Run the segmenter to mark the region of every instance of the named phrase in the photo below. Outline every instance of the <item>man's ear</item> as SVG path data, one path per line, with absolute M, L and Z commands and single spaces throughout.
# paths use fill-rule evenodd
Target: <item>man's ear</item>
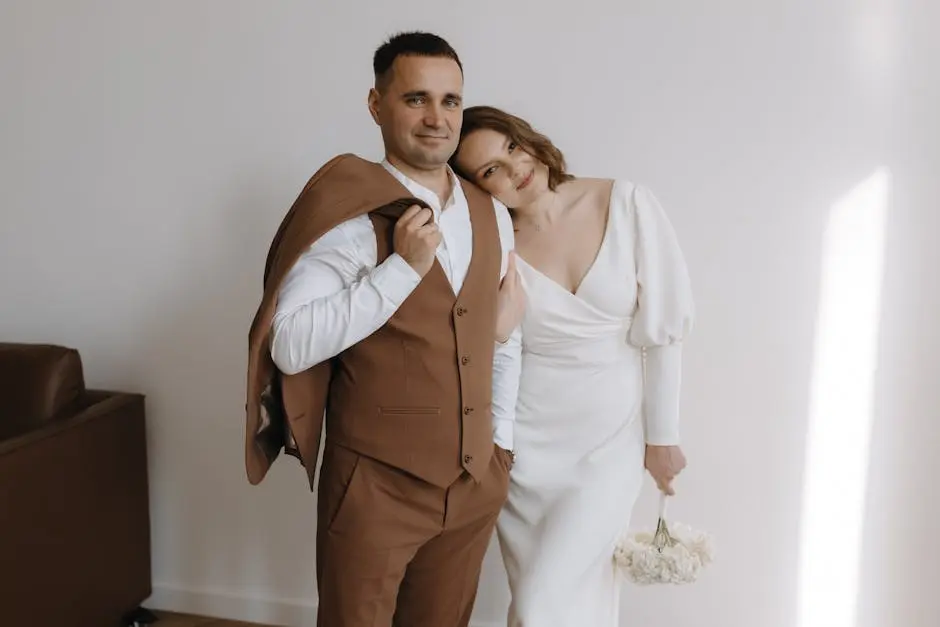
M 369 111 L 375 123 L 379 125 L 379 104 L 381 97 L 376 88 L 372 87 L 370 90 L 368 96 L 368 105 Z

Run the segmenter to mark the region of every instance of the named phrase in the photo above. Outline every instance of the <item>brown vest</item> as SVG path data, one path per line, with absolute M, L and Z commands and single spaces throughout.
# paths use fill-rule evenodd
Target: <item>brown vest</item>
M 327 163 L 312 177 L 280 227 L 269 252 L 265 275 L 265 293 L 250 332 L 246 445 L 246 466 L 250 483 L 259 484 L 282 449 L 299 458 L 306 468 L 312 490 L 324 413 L 328 440 L 399 468 L 438 486 L 447 486 L 465 470 L 478 479 L 486 468 L 493 449 L 491 400 L 496 301 L 502 252 L 491 197 L 461 180 L 469 204 L 473 239 L 471 264 L 459 295 L 455 295 L 438 262 L 385 326 L 331 360 L 292 376 L 281 375 L 272 364 L 268 347 L 270 326 L 279 285 L 300 254 L 325 232 L 347 219 L 368 213 L 376 231 L 379 263 L 392 252 L 392 231 L 396 220 L 410 204 L 427 205 L 414 197 L 380 165 L 343 154 Z

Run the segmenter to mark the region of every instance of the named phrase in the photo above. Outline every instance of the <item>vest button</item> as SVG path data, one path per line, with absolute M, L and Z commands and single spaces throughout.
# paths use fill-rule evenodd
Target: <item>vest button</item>
M 472 407 L 465 407 L 464 410 L 464 414 L 467 415 L 468 415 L 474 411 Z
M 456 310 L 456 314 L 459 316 L 463 316 L 466 312 L 466 308 L 462 306 L 458 306 Z
M 470 363 L 470 358 L 468 355 L 464 355 L 461 359 L 461 363 L 464 365 L 466 365 Z
M 466 464 L 471 464 L 473 460 L 473 457 L 470 455 L 465 455 L 463 459 Z

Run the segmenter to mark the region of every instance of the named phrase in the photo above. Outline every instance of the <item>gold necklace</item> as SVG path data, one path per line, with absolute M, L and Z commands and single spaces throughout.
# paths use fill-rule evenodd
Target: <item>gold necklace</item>
M 553 199 L 552 204 L 549 209 L 543 212 L 543 215 L 548 215 L 553 211 L 554 207 L 558 200 L 559 195 L 556 191 Z M 533 219 L 532 223 L 536 232 L 542 232 L 542 224 L 534 220 Z

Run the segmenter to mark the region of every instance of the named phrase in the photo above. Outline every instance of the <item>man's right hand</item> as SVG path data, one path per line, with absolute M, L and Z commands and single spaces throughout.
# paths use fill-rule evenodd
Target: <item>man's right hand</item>
M 434 264 L 436 251 L 441 241 L 442 236 L 438 227 L 433 221 L 433 214 L 431 210 L 415 205 L 411 205 L 396 222 L 393 237 L 394 250 L 423 278 Z

